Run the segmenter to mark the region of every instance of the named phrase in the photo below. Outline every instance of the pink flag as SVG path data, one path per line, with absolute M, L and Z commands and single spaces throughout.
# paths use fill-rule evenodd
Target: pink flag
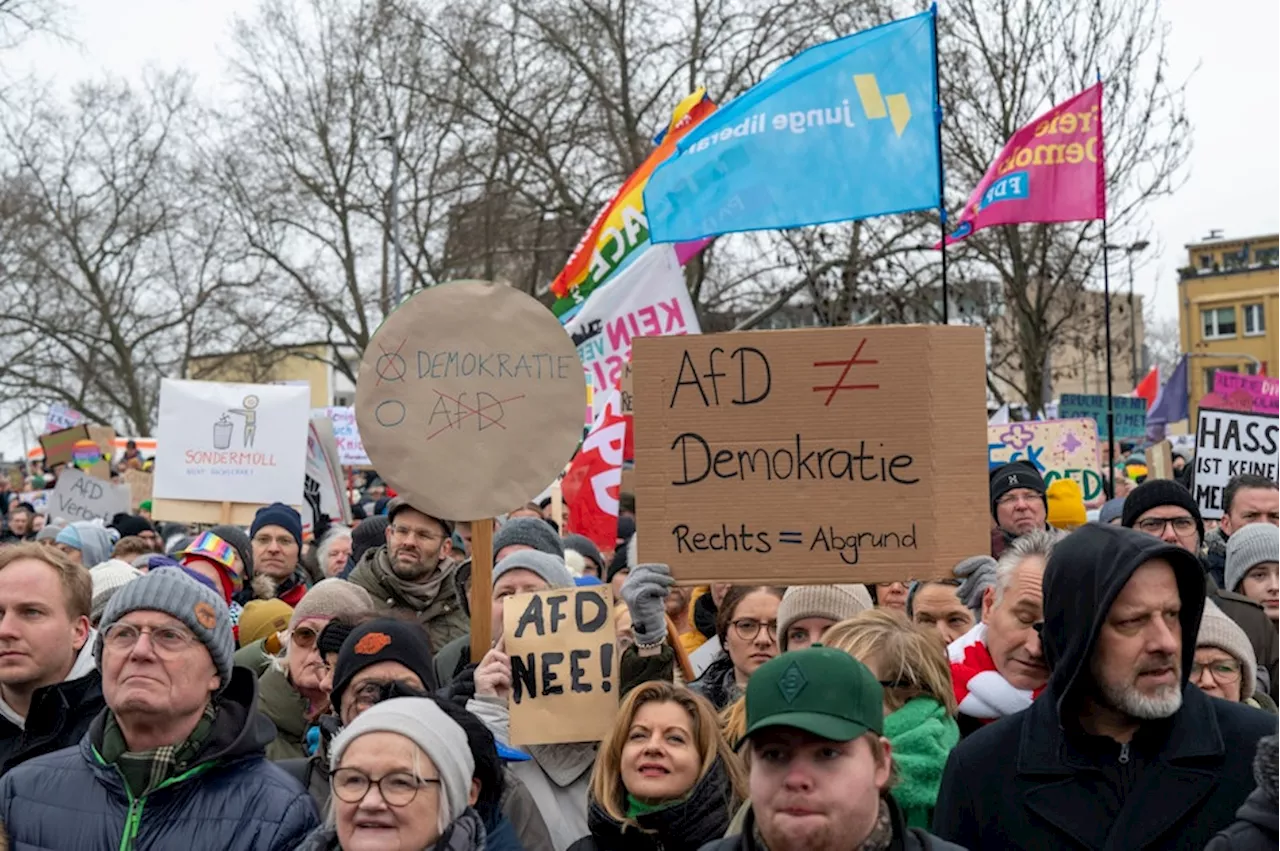
M 946 243 L 953 244 L 976 231 L 993 225 L 1084 221 L 1106 218 L 1104 157 L 1101 127 L 1102 82 L 1059 105 L 1017 131 L 997 157 L 971 195 Z

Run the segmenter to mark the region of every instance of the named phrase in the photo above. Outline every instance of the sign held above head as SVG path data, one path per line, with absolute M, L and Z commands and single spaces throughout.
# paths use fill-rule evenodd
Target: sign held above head
M 563 469 L 581 439 L 586 393 L 583 369 L 573 343 L 554 316 L 535 299 L 508 286 L 480 281 L 464 281 L 438 285 L 418 292 L 387 318 L 366 348 L 357 383 L 356 414 L 360 435 L 372 465 L 411 505 L 431 515 L 458 520 L 474 520 L 501 515 L 541 492 Z
M 708 337 L 640 338 L 634 344 L 636 493 L 641 561 L 671 564 L 680 583 L 716 582 L 806 584 L 873 582 L 947 576 L 955 562 L 989 546 L 982 436 L 986 426 L 984 336 L 978 328 L 885 326 L 719 334 Z

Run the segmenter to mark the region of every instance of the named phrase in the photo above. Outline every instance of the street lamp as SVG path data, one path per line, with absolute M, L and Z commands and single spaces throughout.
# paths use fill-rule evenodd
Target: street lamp
M 1139 382 L 1139 373 L 1136 339 L 1135 293 L 1134 255 L 1148 248 L 1150 243 L 1145 240 L 1138 240 L 1128 245 L 1106 244 L 1105 249 L 1115 251 L 1122 251 L 1126 253 L 1128 262 L 1131 350 L 1131 378 L 1132 386 L 1136 389 Z

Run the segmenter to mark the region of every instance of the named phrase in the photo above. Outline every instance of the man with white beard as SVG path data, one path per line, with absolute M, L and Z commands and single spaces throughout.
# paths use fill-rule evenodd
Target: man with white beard
M 995 722 L 966 737 L 949 756 L 935 810 L 934 834 L 971 849 L 1114 848 L 1137 849 L 1202 848 L 1215 832 L 1228 825 L 1254 785 L 1250 765 L 1259 739 L 1276 731 L 1276 717 L 1259 710 L 1209 697 L 1188 681 L 1205 597 L 1203 571 L 1196 557 L 1185 549 L 1129 529 L 1088 524 L 1057 543 L 1044 570 L 1043 655 L 1051 671 L 1047 689 L 1028 709 Z

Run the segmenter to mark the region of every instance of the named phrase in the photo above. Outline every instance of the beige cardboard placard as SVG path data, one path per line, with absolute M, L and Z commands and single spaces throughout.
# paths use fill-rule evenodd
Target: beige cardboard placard
M 74 444 L 78 441 L 91 439 L 87 425 L 79 425 L 73 427 L 41 435 L 39 439 L 45 456 L 44 461 L 44 470 L 51 470 L 57 465 L 71 463 Z
M 104 458 L 85 468 L 83 468 L 84 472 L 93 477 L 103 481 L 110 481 L 111 477 L 111 466 L 109 461 Z
M 499 515 L 539 494 L 563 469 L 581 438 L 586 395 L 582 367 L 572 341 L 549 310 L 531 297 L 501 284 L 466 281 L 433 286 L 414 295 L 383 322 L 365 351 L 357 382 L 356 419 L 366 452 L 381 477 L 418 509 L 448 519 L 468 520 Z
M 224 503 L 207 501 L 152 498 L 152 519 L 211 525 L 228 524 L 247 527 L 251 525 L 257 512 L 265 504 L 235 503 Z M 301 506 L 292 506 L 301 512 Z
M 1090 419 L 1018 422 L 988 426 L 988 463 L 991 468 L 1013 461 L 1025 461 L 1036 467 L 1048 485 L 1060 478 L 1072 478 L 1081 485 L 1085 501 L 1091 501 L 1103 494 L 1103 475 L 1100 471 L 1100 450 L 1095 420 Z
M 115 449 L 114 442 L 117 437 L 113 427 L 105 425 L 88 425 L 89 438 L 97 443 L 104 456 L 111 460 L 115 460 Z
M 618 705 L 618 661 L 616 657 L 616 632 L 611 589 L 604 585 L 513 595 L 504 600 L 503 640 L 512 665 L 512 691 L 509 702 L 511 743 L 521 745 L 589 741 L 599 741 L 611 730 Z
M 1172 457 L 1172 446 L 1168 440 L 1163 440 L 1145 450 L 1146 464 L 1148 470 L 1147 479 L 1172 479 L 1174 475 Z
M 129 485 L 131 494 L 131 510 L 137 512 L 141 503 L 152 499 L 152 487 L 153 477 L 152 473 L 135 470 L 126 470 L 123 475 L 125 482 Z
M 872 582 L 948 576 L 959 559 L 989 550 L 988 483 L 982 449 L 986 426 L 984 336 L 980 328 L 886 326 L 733 333 L 691 337 L 639 338 L 633 343 L 638 544 L 642 561 L 668 563 L 681 584 L 712 582 L 795 584 Z

